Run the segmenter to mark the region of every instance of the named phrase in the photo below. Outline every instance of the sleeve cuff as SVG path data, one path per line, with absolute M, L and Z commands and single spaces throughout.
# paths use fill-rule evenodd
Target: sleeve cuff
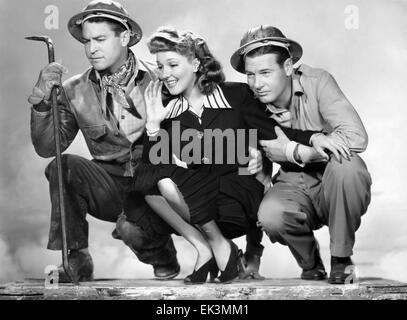
M 175 154 L 172 154 L 172 157 L 176 165 L 183 168 L 187 169 L 188 168 L 187 163 L 182 161 L 183 160 L 178 159 Z
M 146 128 L 147 136 L 151 137 L 154 136 L 155 136 L 159 133 L 160 129 L 160 128 L 155 127 L 153 128 L 148 125 L 150 124 L 146 124 Z
M 52 114 L 52 109 L 47 110 L 43 111 L 40 111 L 35 108 L 35 105 L 34 105 L 30 107 L 32 108 L 31 109 L 35 115 L 45 117 L 43 116 L 47 116 L 51 114 Z

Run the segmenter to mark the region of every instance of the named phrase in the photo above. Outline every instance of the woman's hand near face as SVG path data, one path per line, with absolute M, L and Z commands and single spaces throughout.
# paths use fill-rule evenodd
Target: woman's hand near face
M 162 87 L 162 83 L 159 79 L 155 81 L 150 81 L 144 93 L 144 97 L 146 105 L 147 125 L 150 129 L 160 129 L 160 124 L 166 117 L 170 110 L 170 108 L 166 108 L 163 106 L 161 92 Z

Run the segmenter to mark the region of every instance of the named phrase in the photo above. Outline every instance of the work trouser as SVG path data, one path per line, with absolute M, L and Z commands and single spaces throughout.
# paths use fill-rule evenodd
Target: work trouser
M 258 214 L 259 224 L 267 234 L 272 242 L 277 242 L 288 246 L 301 268 L 310 269 L 315 266 L 315 254 L 318 249 L 318 244 L 312 232 L 325 225 L 329 226 L 330 242 L 330 251 L 332 256 L 347 257 L 352 255 L 355 241 L 355 233 L 361 222 L 361 216 L 365 213 L 370 202 L 371 177 L 363 160 L 358 155 L 353 154 L 350 161 L 342 159 L 341 163 L 336 160 L 332 159 L 327 163 L 325 170 L 309 172 L 285 172 L 282 168 L 273 180 L 274 184 L 267 192 L 260 206 Z
M 100 220 L 116 223 L 116 228 L 113 233 L 114 238 L 123 240 L 132 250 L 141 262 L 155 266 L 171 264 L 177 261 L 175 248 L 171 236 L 172 229 L 157 215 L 151 209 L 144 200 L 144 196 L 132 191 L 132 179 L 128 177 L 117 176 L 110 174 L 97 162 L 88 160 L 79 156 L 66 154 L 62 156 L 63 170 L 63 177 L 65 188 L 65 203 L 68 249 L 79 249 L 88 247 L 88 223 L 86 219 L 87 213 Z M 48 249 L 55 250 L 61 250 L 61 230 L 58 191 L 57 169 L 55 159 L 47 166 L 45 174 L 49 181 L 52 210 L 49 236 Z

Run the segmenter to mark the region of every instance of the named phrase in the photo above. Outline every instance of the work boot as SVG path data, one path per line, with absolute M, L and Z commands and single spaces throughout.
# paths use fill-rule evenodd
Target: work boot
M 345 284 L 346 278 L 347 280 L 349 276 L 349 283 L 353 283 L 355 278 L 351 275 L 354 275 L 354 265 L 350 257 L 338 257 L 332 256 L 331 259 L 331 267 L 330 276 L 328 280 L 328 283 L 333 284 Z
M 261 255 L 255 254 L 248 252 L 247 251 L 243 254 L 242 250 L 239 250 L 239 256 L 240 260 L 239 267 L 239 279 L 245 280 L 244 279 L 264 280 L 266 278 L 259 274 L 260 261 Z
M 324 267 L 322 260 L 320 256 L 319 250 L 318 248 L 315 252 L 315 263 L 313 268 L 309 269 L 303 269 L 302 273 L 301 274 L 301 279 L 306 280 L 325 280 L 327 274 Z
M 161 265 L 155 265 L 153 266 L 154 270 L 154 274 L 158 281 L 159 280 L 169 280 L 175 278 L 180 272 L 180 266 L 177 261 L 174 262 L 169 264 Z
M 85 282 L 93 280 L 93 263 L 91 255 L 78 250 L 70 250 L 68 257 L 68 263 L 73 273 L 74 278 L 75 278 L 80 282 Z M 59 279 L 59 283 L 70 283 L 71 281 L 70 277 L 65 271 L 62 265 L 58 267 Z

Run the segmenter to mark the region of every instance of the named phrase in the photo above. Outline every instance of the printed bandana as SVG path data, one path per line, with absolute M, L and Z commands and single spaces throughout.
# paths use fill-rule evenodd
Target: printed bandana
M 127 108 L 129 108 L 128 102 L 127 102 L 125 94 L 126 87 L 129 81 L 134 73 L 135 65 L 135 58 L 133 52 L 129 50 L 129 57 L 124 65 L 120 67 L 118 71 L 112 74 L 108 75 L 104 75 L 102 78 L 102 83 L 104 90 L 112 95 L 113 99 L 121 104 Z

